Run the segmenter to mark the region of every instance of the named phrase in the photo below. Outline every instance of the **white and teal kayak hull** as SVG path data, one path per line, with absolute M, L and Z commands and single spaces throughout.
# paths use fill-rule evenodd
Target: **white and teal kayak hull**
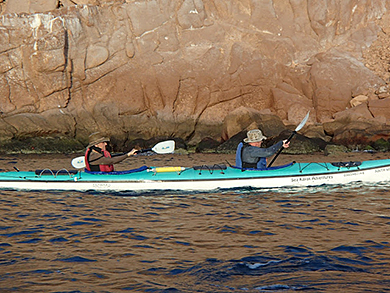
M 118 172 L 111 174 L 94 174 L 81 171 L 76 172 L 43 170 L 38 172 L 26 171 L 0 172 L 0 189 L 23 190 L 64 190 L 87 191 L 142 191 L 163 190 L 208 191 L 219 189 L 242 188 L 271 188 L 317 186 L 329 184 L 346 184 L 354 182 L 373 183 L 390 181 L 390 159 L 385 160 L 377 160 L 339 164 L 325 163 L 293 163 L 286 166 L 270 170 L 245 170 L 229 167 L 222 167 L 217 165 L 200 168 L 165 167 L 161 169 L 144 167 L 134 173 Z

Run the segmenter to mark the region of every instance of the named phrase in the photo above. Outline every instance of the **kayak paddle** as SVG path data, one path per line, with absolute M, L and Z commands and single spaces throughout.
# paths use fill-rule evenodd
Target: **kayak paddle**
M 148 151 L 152 151 L 158 154 L 164 154 L 173 153 L 175 148 L 175 141 L 173 140 L 167 140 L 169 141 L 165 141 L 157 143 L 153 148 L 147 149 L 143 149 L 136 152 L 136 154 L 139 153 L 147 152 Z M 74 168 L 83 168 L 86 166 L 85 162 L 85 158 L 84 156 L 80 156 L 73 159 L 72 159 L 71 163 Z
M 300 130 L 301 130 L 306 123 L 309 117 L 310 111 L 309 111 L 301 122 L 292 133 L 288 139 L 287 139 L 286 143 L 290 142 L 294 135 Z M 269 163 L 268 168 L 272 165 L 278 156 L 279 156 L 283 149 L 283 147 L 282 146 L 273 158 L 271 162 Z
M 175 148 L 175 141 L 173 140 L 168 140 L 166 141 L 160 142 L 156 144 L 153 148 L 140 150 L 135 153 L 141 153 L 149 151 L 152 151 L 158 154 L 162 154 L 173 153 Z
M 85 161 L 84 156 L 79 156 L 81 157 L 77 157 L 73 159 L 72 158 L 71 164 L 73 167 L 79 169 L 79 168 L 83 168 L 87 165 L 85 165 Z

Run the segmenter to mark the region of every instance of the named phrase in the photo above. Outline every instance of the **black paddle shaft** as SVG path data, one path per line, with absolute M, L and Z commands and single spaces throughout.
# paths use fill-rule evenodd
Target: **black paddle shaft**
M 273 158 L 271 162 L 269 163 L 268 168 L 271 167 L 274 162 L 278 156 L 279 156 L 283 149 L 283 145 L 278 151 L 274 157 Z M 297 132 L 295 131 L 294 130 L 288 139 L 287 139 L 286 143 L 290 142 L 291 140 Z
M 134 153 L 136 154 L 143 153 L 150 151 L 153 151 L 153 149 L 151 148 L 147 148 L 149 149 L 144 149 L 138 150 Z M 129 153 L 127 152 L 123 153 L 112 154 L 111 156 L 114 157 L 123 155 Z
M 152 148 L 147 148 L 149 149 L 145 149 L 137 150 L 135 154 L 142 153 L 150 151 L 152 151 Z

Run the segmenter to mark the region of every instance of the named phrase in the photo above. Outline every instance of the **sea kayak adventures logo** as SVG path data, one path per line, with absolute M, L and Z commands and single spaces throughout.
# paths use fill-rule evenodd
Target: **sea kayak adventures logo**
M 324 180 L 322 181 L 332 180 L 334 177 L 331 175 L 323 175 L 319 176 L 313 176 L 307 177 L 291 178 L 291 182 L 306 182 L 313 181 Z

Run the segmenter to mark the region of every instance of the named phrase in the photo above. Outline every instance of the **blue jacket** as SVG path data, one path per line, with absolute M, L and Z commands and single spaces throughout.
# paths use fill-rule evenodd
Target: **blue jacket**
M 242 165 L 242 154 L 243 142 L 240 142 L 237 148 L 236 153 L 236 167 L 243 168 Z M 267 161 L 265 157 L 261 157 L 257 163 L 257 168 L 255 169 L 259 169 L 262 170 L 267 168 Z

